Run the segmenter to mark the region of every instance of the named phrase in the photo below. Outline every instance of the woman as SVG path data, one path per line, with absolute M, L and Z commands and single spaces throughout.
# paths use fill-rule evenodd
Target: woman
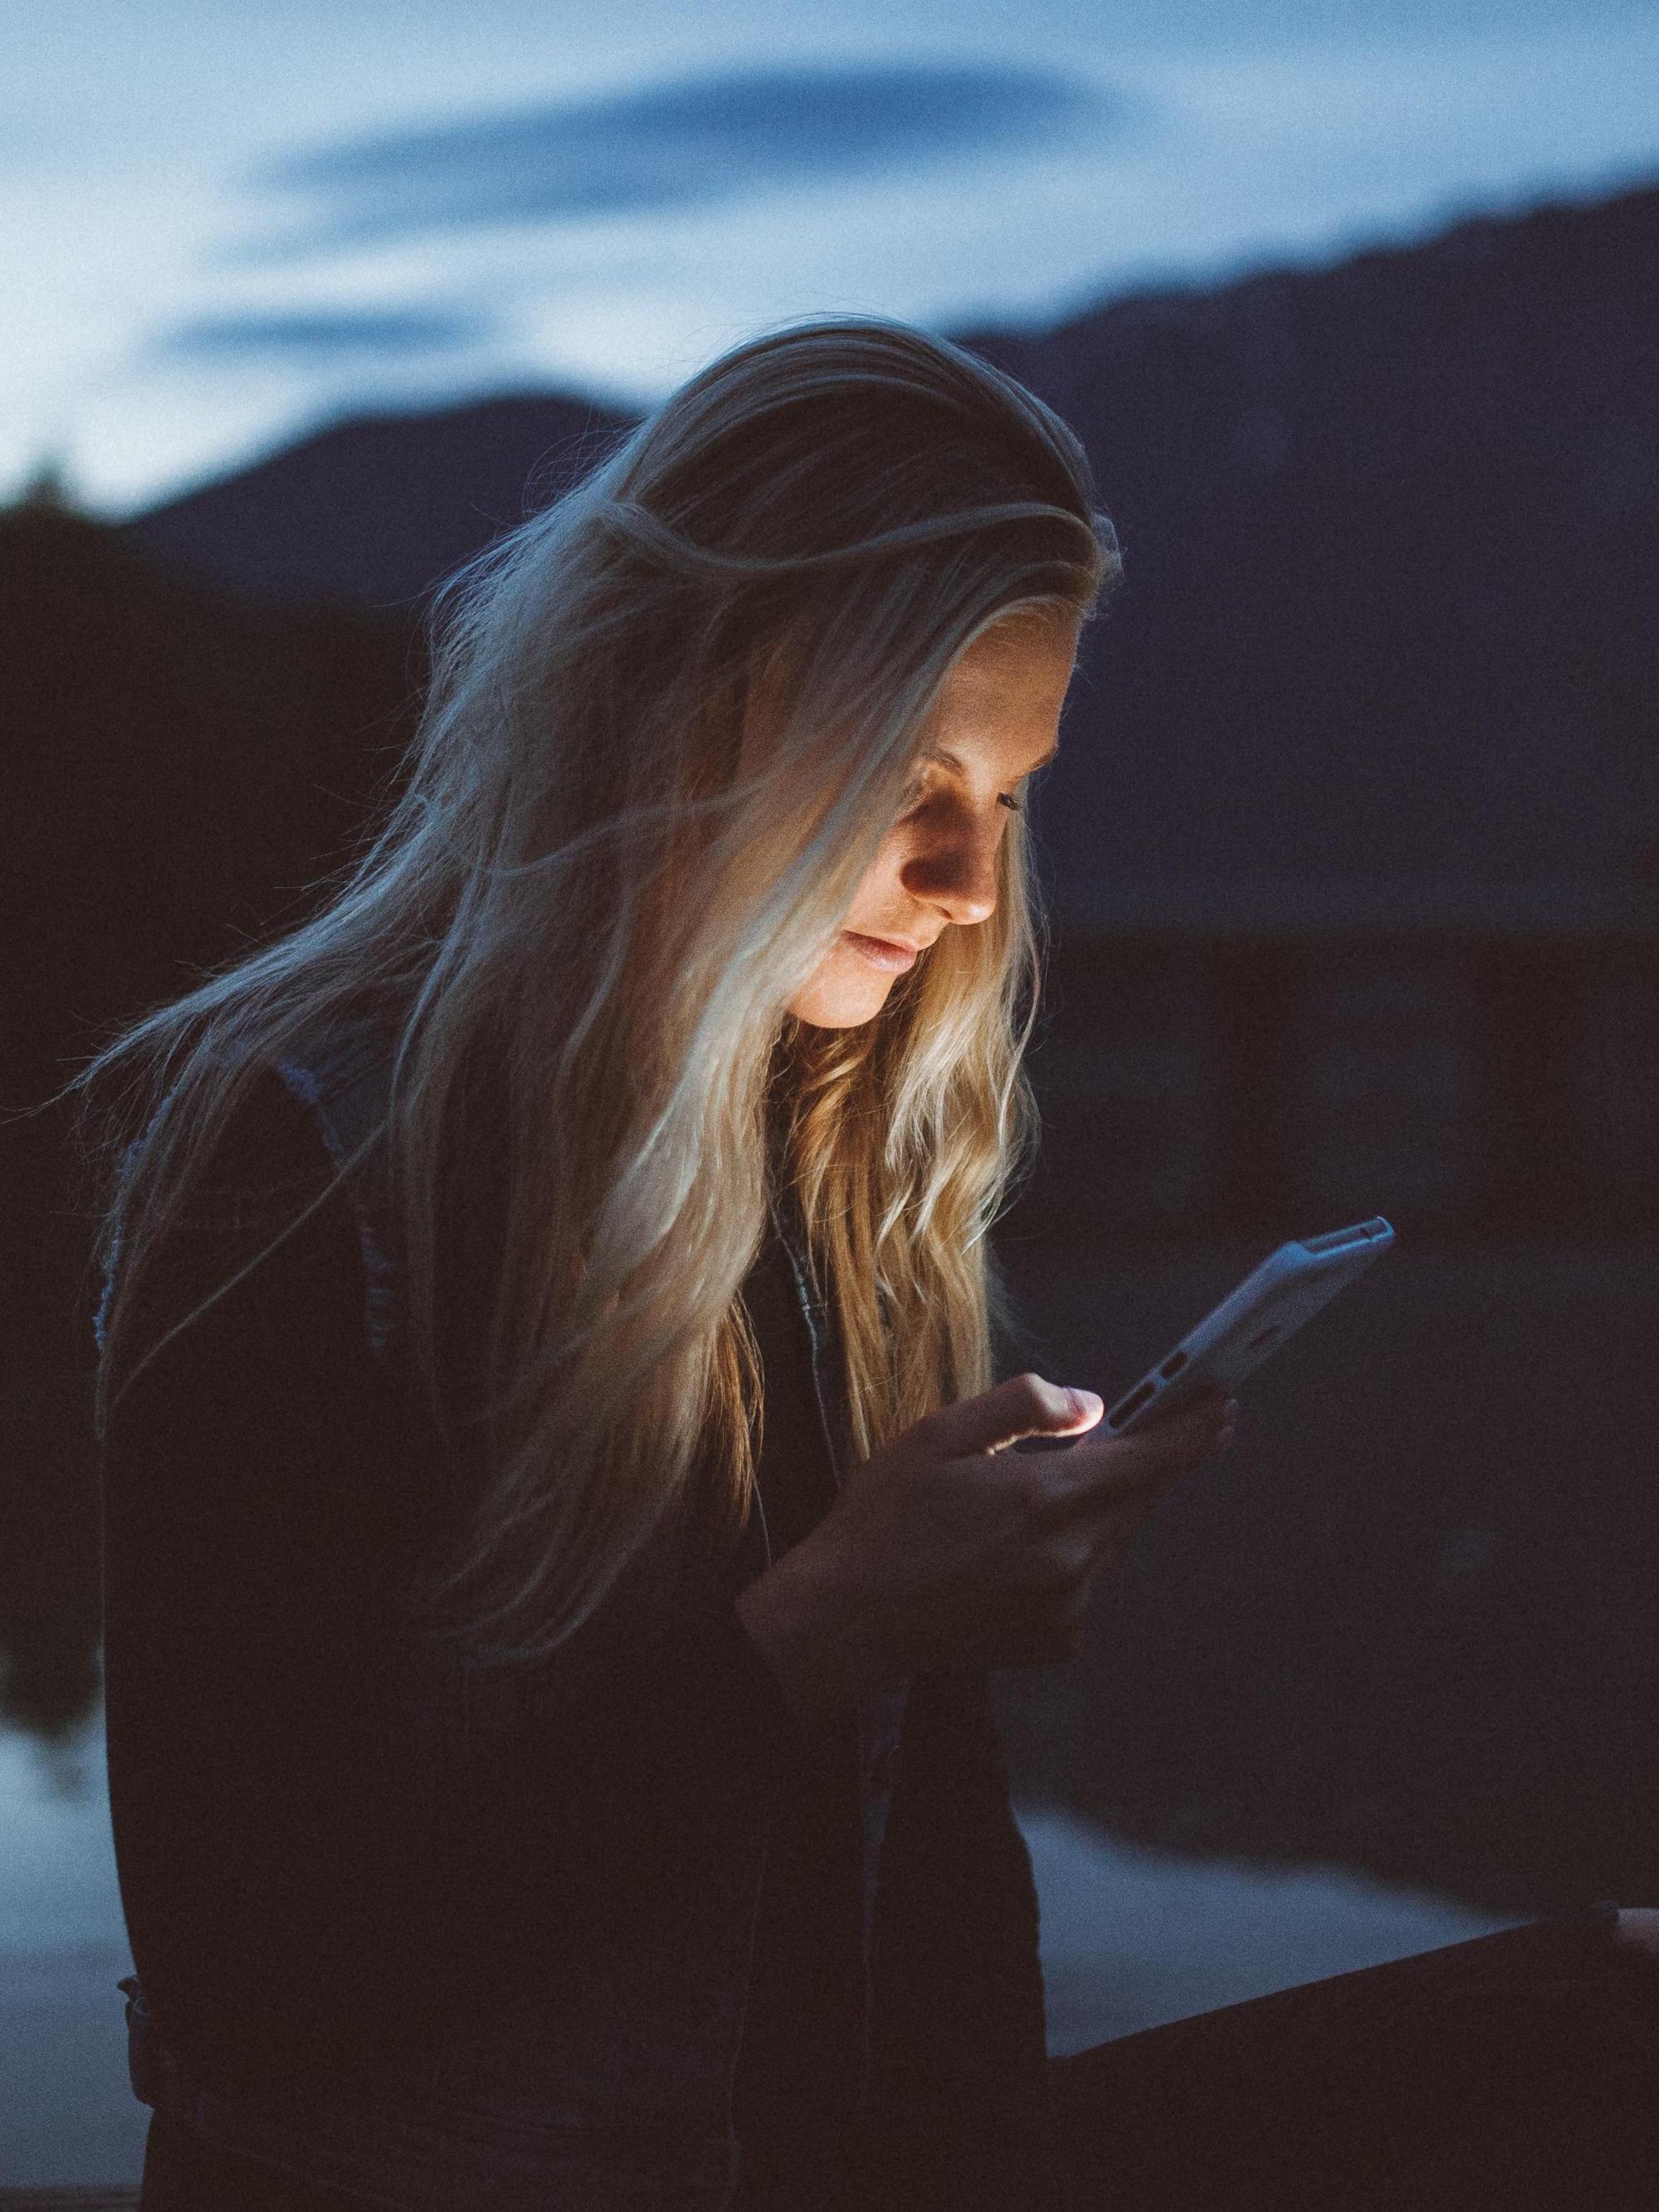
M 1044 2058 L 1035 1901 L 987 1702 L 985 1668 L 1062 1657 L 1092 1585 L 1167 1486 L 1230 1441 L 1232 1408 L 1211 1397 L 1133 1441 L 1091 1437 L 1102 1401 L 1025 1372 L 993 1384 L 1000 1303 L 985 1245 L 1035 1126 L 1019 1061 L 1033 1012 L 1036 939 L 1021 806 L 1054 742 L 1079 635 L 1117 568 L 1079 445 L 1048 409 L 969 354 L 897 325 L 863 319 L 786 328 L 718 360 L 447 589 L 410 771 L 372 842 L 302 927 L 137 1024 L 82 1073 L 146 1067 L 106 1228 L 100 1315 L 106 1708 L 115 1843 L 137 1977 L 127 1982 L 135 2089 L 153 2106 L 145 2208 L 924 2206 L 1195 2203 L 1206 2173 L 1242 2203 L 1267 2100 L 1225 2040 L 1194 2072 L 1142 2037 L 1052 2066 Z M 1604 1909 L 1522 1934 L 1522 1979 L 1571 1949 L 1595 2004 L 1625 1988 Z M 1208 2084 L 1241 2107 L 1218 2167 L 1179 2105 Z M 1062 1455 L 1006 1448 L 1056 1433 L 1084 1437 Z

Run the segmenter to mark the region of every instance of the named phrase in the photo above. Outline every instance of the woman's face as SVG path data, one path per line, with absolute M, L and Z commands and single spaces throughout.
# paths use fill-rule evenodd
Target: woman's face
M 968 647 L 945 681 L 918 760 L 915 788 L 863 878 L 834 945 L 789 1004 L 789 1011 L 814 1027 L 844 1028 L 869 1021 L 881 1011 L 894 981 L 946 928 L 981 923 L 994 911 L 997 849 L 1025 777 L 1054 755 L 1060 711 L 1074 665 L 1079 626 L 1074 617 L 1028 614 L 1008 617 Z

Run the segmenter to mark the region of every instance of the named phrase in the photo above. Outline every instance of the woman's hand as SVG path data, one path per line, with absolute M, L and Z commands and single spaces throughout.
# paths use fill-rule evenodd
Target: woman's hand
M 1027 1436 L 1080 1434 L 1098 1423 L 1104 1408 L 1094 1393 L 1068 1391 L 1029 1372 L 926 1417 L 852 1471 L 819 1526 L 746 1589 L 737 1601 L 740 1618 L 797 1712 L 809 1720 L 847 1710 L 872 1686 L 913 1670 L 1046 1663 L 1073 1656 L 1078 1626 L 1098 1572 L 1117 1561 L 1164 1490 L 1231 1441 L 1234 1404 L 1216 1389 L 1132 1437 L 1082 1440 L 1066 1452 L 1020 1455 L 1003 1448 Z

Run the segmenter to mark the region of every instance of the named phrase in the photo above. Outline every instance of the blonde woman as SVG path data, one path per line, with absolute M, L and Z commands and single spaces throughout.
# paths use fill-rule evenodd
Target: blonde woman
M 1021 1053 L 1036 1006 L 1036 941 L 1022 808 L 1055 738 L 1079 641 L 1117 565 L 1077 439 L 1022 387 L 963 350 L 897 325 L 859 319 L 785 328 L 718 360 L 440 595 L 432 682 L 410 762 L 363 851 L 300 927 L 134 1025 L 77 1079 L 132 1066 L 104 1237 L 98 1419 L 103 1446 L 106 1717 L 115 1842 L 137 1974 L 125 1979 L 134 2089 L 151 2106 L 145 2212 L 349 2208 L 1020 2207 L 1198 2201 L 1206 2073 L 1176 2065 L 1140 2100 L 1133 2039 L 1065 2063 L 1045 2057 L 1035 1897 L 988 1705 L 986 1669 L 1064 1656 L 1089 1592 L 1166 1486 L 1228 1443 L 1232 1408 L 1209 1398 L 1139 1440 L 1099 1440 L 1100 1399 L 1026 1372 L 996 1380 L 997 1288 L 985 1238 L 1031 1147 Z M 1242 2124 L 1220 2171 L 1241 2203 L 1255 2148 Z M 1082 1439 L 1063 1455 L 1007 1448 L 1058 1434 Z

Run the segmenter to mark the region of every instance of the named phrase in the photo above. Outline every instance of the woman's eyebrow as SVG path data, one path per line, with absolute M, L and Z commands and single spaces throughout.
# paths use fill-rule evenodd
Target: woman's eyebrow
M 919 757 L 922 759 L 939 762 L 955 769 L 960 774 L 967 773 L 963 763 L 958 756 L 945 748 L 929 746 L 923 749 Z M 1060 750 L 1057 744 L 1053 745 L 1025 770 L 1021 772 L 1022 776 L 1032 774 L 1054 759 Z

